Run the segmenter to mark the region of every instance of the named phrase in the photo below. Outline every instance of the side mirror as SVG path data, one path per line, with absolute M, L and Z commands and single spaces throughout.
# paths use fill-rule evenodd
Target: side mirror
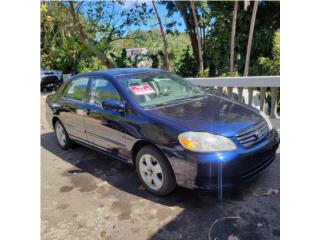
M 116 100 L 104 100 L 103 102 L 102 100 L 102 105 L 103 109 L 108 110 L 112 110 L 123 111 L 124 107 L 124 103 Z

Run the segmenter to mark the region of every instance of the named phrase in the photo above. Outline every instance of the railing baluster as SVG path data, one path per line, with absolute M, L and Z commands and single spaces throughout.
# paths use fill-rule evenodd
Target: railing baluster
M 260 89 L 260 110 L 264 112 L 265 100 L 265 98 L 266 88 L 262 87 Z
M 253 88 L 249 87 L 251 88 L 248 88 L 248 95 L 249 93 L 248 100 L 248 105 L 251 106 L 252 106 L 253 96 Z
M 247 77 L 219 77 L 197 78 L 187 78 L 185 79 L 197 85 L 204 87 L 216 87 L 218 91 L 226 95 L 232 100 L 233 94 L 233 88 L 237 88 L 239 97 L 237 101 L 242 102 L 245 97 L 247 102 L 248 99 L 248 105 L 253 106 L 254 101 L 255 99 L 253 94 L 255 89 L 260 88 L 260 101 L 259 108 L 264 112 L 266 103 L 265 99 L 266 93 L 266 89 L 269 88 L 271 89 L 272 97 L 271 96 L 272 104 L 270 113 L 271 117 L 278 117 L 276 106 L 277 106 L 277 100 L 279 99 L 280 81 L 280 76 L 251 76 Z M 248 94 L 244 93 L 242 89 L 248 89 Z
M 238 102 L 242 103 L 243 95 L 243 87 L 238 87 Z
M 227 88 L 228 90 L 228 97 L 231 98 L 232 96 L 233 87 L 229 87 Z
M 271 102 L 271 108 L 270 117 L 272 118 L 276 118 L 277 116 L 277 108 L 276 110 L 277 103 L 276 105 L 277 101 L 278 89 L 276 88 L 271 88 L 272 97 Z

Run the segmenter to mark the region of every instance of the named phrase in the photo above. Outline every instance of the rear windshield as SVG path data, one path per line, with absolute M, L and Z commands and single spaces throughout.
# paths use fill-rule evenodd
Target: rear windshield
M 129 95 L 133 97 L 139 105 L 143 107 L 147 107 L 160 104 L 164 104 L 172 102 L 179 100 L 193 97 L 203 95 L 204 93 L 200 88 L 188 82 L 181 77 L 177 75 L 167 72 L 153 72 L 149 73 L 140 73 L 121 76 L 116 77 L 116 78 Z

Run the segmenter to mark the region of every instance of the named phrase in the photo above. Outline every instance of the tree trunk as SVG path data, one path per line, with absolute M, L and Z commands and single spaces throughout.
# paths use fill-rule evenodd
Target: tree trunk
M 237 13 L 238 5 L 238 1 L 235 1 L 234 6 L 232 22 L 231 40 L 230 53 L 230 76 L 234 76 L 234 53 L 235 39 L 236 27 Z
M 169 59 L 167 50 L 168 46 L 168 44 L 166 38 L 166 34 L 165 34 L 161 20 L 157 10 L 155 0 L 152 0 L 153 7 L 158 21 L 162 38 L 163 42 L 164 56 L 164 68 L 167 70 L 169 70 Z
M 194 2 L 191 0 L 190 0 L 190 4 L 192 12 L 193 19 L 195 26 L 194 30 L 196 34 L 197 38 L 197 44 L 199 55 L 199 61 L 198 70 L 201 75 L 203 72 L 203 60 L 202 51 L 200 35 L 199 29 L 198 22 L 195 10 Z
M 258 1 L 254 1 L 254 3 L 252 15 L 251 19 L 249 35 L 248 40 L 246 56 L 245 67 L 244 72 L 244 76 L 248 76 L 249 68 L 250 58 L 252 43 L 253 34 L 254 30 L 256 16 L 258 4 Z
M 102 63 L 104 65 L 109 68 L 113 68 L 117 67 L 117 65 L 105 55 L 102 51 L 98 49 L 96 45 L 90 41 L 90 40 L 83 30 L 81 23 L 78 18 L 75 11 L 74 6 L 72 1 L 69 1 L 70 9 L 69 7 L 70 11 L 72 17 L 73 23 L 79 38 L 82 44 L 94 53 L 99 59 Z
M 207 65 L 207 57 L 206 50 L 205 41 L 206 35 L 205 31 L 206 29 L 204 26 L 202 29 L 202 43 L 203 57 L 203 61 L 204 69 Z
M 189 8 L 189 6 L 186 6 L 186 2 L 180 1 L 175 1 L 175 4 L 177 8 L 180 12 L 183 18 L 184 22 L 186 26 L 187 32 L 189 36 L 191 43 L 192 48 L 194 56 L 195 56 L 196 64 L 198 66 L 200 65 L 199 60 L 199 53 L 197 37 L 195 30 L 195 26 L 194 19 L 191 14 L 188 14 L 187 7 Z

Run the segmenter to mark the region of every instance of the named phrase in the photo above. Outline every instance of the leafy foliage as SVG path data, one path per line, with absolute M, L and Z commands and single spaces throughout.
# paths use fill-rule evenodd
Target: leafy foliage
M 158 68 L 163 66 L 163 56 L 162 51 L 163 47 L 161 39 L 160 31 L 157 29 L 151 29 L 150 31 L 146 31 L 136 30 L 132 32 L 128 33 L 127 38 L 117 41 L 110 43 L 110 51 L 118 58 L 124 58 L 123 49 L 128 48 L 147 48 L 148 52 L 148 57 L 147 57 L 150 61 L 150 67 L 154 67 Z M 184 53 L 185 49 L 190 45 L 190 41 L 188 37 L 185 33 L 181 33 L 177 34 L 171 34 L 167 35 L 168 46 L 168 50 L 170 61 L 170 68 L 172 71 L 176 71 L 176 67 L 179 62 L 180 58 Z M 132 64 L 128 64 L 125 66 L 133 66 Z
M 160 32 L 156 23 L 154 11 L 144 2 L 138 2 L 131 4 L 131 8 L 125 7 L 126 1 L 92 1 L 84 2 L 76 1 L 74 4 L 81 24 L 86 35 L 100 51 L 115 62 L 118 67 L 132 67 L 147 66 L 157 68 L 162 68 L 164 63 L 163 54 L 163 45 Z M 61 70 L 65 73 L 97 70 L 105 68 L 97 56 L 82 44 L 74 30 L 75 26 L 71 19 L 67 2 L 49 2 L 41 2 L 41 64 L 44 68 Z M 205 76 L 228 76 L 229 71 L 230 42 L 233 1 L 195 1 L 195 8 L 201 32 Z M 280 2 L 260 1 L 258 9 L 253 39 L 249 75 L 280 75 Z M 181 22 L 185 22 L 175 1 L 160 1 L 167 11 L 167 15 L 163 22 L 167 34 L 168 52 L 170 63 L 170 70 L 184 76 L 197 76 L 196 63 L 196 56 L 190 35 L 191 29 L 186 28 L 186 33 L 178 31 L 178 22 L 176 16 L 180 14 Z M 245 57 L 253 3 L 245 11 L 243 2 L 239 1 L 237 20 L 235 46 L 235 75 L 241 75 L 244 70 Z M 148 54 L 134 58 L 127 58 L 125 48 L 147 48 Z M 186 13 L 188 17 L 188 5 L 186 1 Z
M 66 73 L 89 71 L 92 69 L 102 69 L 103 67 L 101 63 L 78 41 L 77 37 L 73 35 L 68 31 L 67 27 L 69 23 L 68 15 L 66 13 L 64 5 L 58 2 L 45 2 L 41 4 L 41 64 L 43 68 L 60 70 Z
M 274 35 L 273 41 L 272 58 L 264 57 L 260 57 L 258 60 L 258 62 L 261 67 L 261 71 L 266 75 L 280 75 L 280 31 L 278 30 Z
M 177 74 L 178 74 L 184 77 L 192 77 L 196 76 L 197 72 L 196 62 L 194 56 L 193 57 L 190 53 L 190 47 L 188 46 L 184 53 L 179 60 L 178 64 L 177 62 L 176 70 Z
M 228 75 L 229 67 L 230 44 L 233 2 L 207 2 L 215 19 L 214 24 L 208 32 L 205 44 L 206 52 L 205 56 L 206 62 L 209 67 L 211 76 Z M 271 57 L 273 44 L 272 41 L 274 32 L 278 30 L 280 26 L 280 13 L 279 2 L 264 1 L 259 3 L 253 39 L 250 64 L 249 75 L 264 75 L 265 73 L 258 64 L 258 59 L 261 57 Z M 235 71 L 241 74 L 244 72 L 245 57 L 246 51 L 253 4 L 252 3 L 245 12 L 243 2 L 239 2 L 236 30 L 235 49 Z

